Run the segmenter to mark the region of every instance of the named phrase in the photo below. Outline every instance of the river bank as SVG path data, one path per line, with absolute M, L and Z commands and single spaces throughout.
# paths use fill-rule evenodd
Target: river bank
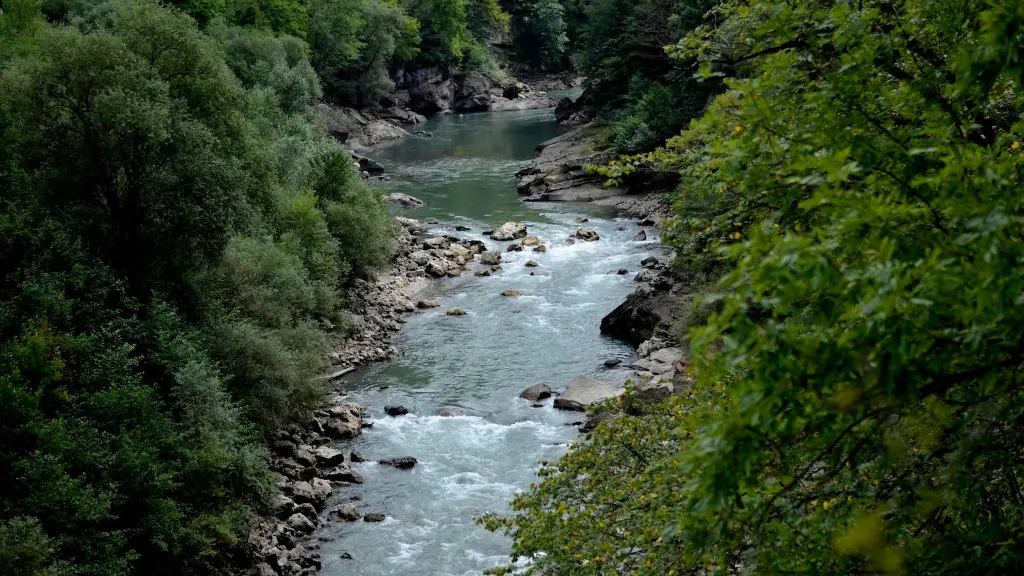
M 523 203 L 509 176 L 533 156 L 536 143 L 558 135 L 550 109 L 427 120 L 424 126 L 435 137 L 408 139 L 371 154 L 392 180 L 382 182 L 390 196 L 415 195 L 426 202 L 401 204 L 398 259 L 387 273 L 356 283 L 349 306 L 353 316 L 353 334 L 332 354 L 338 393 L 331 411 L 319 412 L 308 427 L 283 431 L 275 441 L 275 462 L 285 497 L 276 517 L 262 524 L 249 538 L 254 560 L 250 574 L 363 574 L 474 574 L 497 564 L 509 545 L 503 537 L 481 531 L 472 521 L 481 514 L 501 508 L 533 479 L 537 460 L 558 457 L 577 436 L 583 413 L 555 409 L 554 397 L 521 399 L 522 390 L 546 380 L 550 389 L 570 400 L 581 382 L 609 382 L 617 395 L 637 362 L 634 345 L 599 335 L 600 320 L 635 289 L 657 279 L 666 254 L 651 223 L 619 218 L 613 208 L 589 204 Z M 486 233 L 511 220 L 527 224 L 526 237 L 493 239 Z M 395 458 L 412 468 L 398 469 L 376 463 Z M 393 417 L 384 408 L 400 405 L 409 413 Z

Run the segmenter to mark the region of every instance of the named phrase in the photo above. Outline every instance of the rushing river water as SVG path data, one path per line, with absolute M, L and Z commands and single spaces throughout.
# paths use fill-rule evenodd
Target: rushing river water
M 336 491 L 333 504 L 356 498 L 361 512 L 384 512 L 388 517 L 383 523 L 325 523 L 318 532 L 325 575 L 476 576 L 506 559 L 510 541 L 476 526 L 473 518 L 490 511 L 507 511 L 510 498 L 534 481 L 538 460 L 557 459 L 576 438 L 581 414 L 553 410 L 549 399 L 541 409 L 517 397 L 524 388 L 546 381 L 559 391 L 577 374 L 623 382 L 627 370 L 604 368 L 603 361 L 616 357 L 629 364 L 633 357 L 632 347 L 599 335 L 599 322 L 636 286 L 632 279 L 643 257 L 661 251 L 654 235 L 646 242 L 631 241 L 639 227 L 609 212 L 583 205 L 524 204 L 515 191 L 514 172 L 534 155 L 535 145 L 557 134 L 551 110 L 452 116 L 426 123 L 434 138 L 411 138 L 372 155 L 384 164 L 392 178 L 387 188 L 420 197 L 427 205 L 406 215 L 442 224 L 430 226 L 432 232 L 481 238 L 504 254 L 504 270 L 490 277 L 465 276 L 437 282 L 422 297 L 440 301 L 443 307 L 411 316 L 396 341 L 404 356 L 353 374 L 343 387 L 344 399 L 364 405 L 375 426 L 342 448 L 359 451 L 372 462 L 352 465 L 367 479 L 364 485 Z M 547 253 L 505 253 L 508 243 L 484 239 L 479 233 L 508 221 L 521 221 L 550 248 Z M 584 215 L 602 240 L 566 246 L 565 240 L 581 225 L 575 222 Z M 413 470 L 403 471 L 371 463 L 379 458 L 413 456 L 420 462 Z M 397 418 L 383 416 L 384 405 L 404 404 L 413 415 Z M 467 310 L 467 317 L 447 317 L 443 310 L 456 306 Z M 520 298 L 503 298 L 498 294 L 508 288 L 522 291 Z M 460 415 L 453 417 L 436 416 L 445 408 Z M 523 267 L 530 258 L 540 263 L 538 268 Z M 454 225 L 468 226 L 472 232 L 455 232 Z M 630 275 L 615 274 L 624 267 Z

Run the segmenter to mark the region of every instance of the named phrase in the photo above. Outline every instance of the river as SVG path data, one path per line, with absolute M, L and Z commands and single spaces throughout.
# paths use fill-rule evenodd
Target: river
M 633 278 L 643 257 L 662 253 L 654 234 L 648 242 L 632 242 L 638 225 L 604 209 L 583 205 L 525 204 L 516 194 L 514 173 L 534 155 L 535 145 L 556 135 L 557 127 L 551 110 L 453 116 L 429 121 L 424 127 L 434 138 L 410 138 L 374 153 L 392 178 L 386 188 L 417 196 L 427 206 L 403 214 L 435 223 L 430 231 L 481 239 L 504 253 L 504 270 L 490 277 L 465 276 L 434 283 L 422 297 L 440 301 L 443 307 L 413 315 L 396 340 L 403 357 L 365 368 L 342 383 L 343 398 L 364 405 L 374 426 L 340 448 L 359 451 L 372 462 L 352 465 L 366 480 L 366 484 L 336 491 L 332 505 L 353 499 L 362 512 L 383 512 L 387 517 L 383 523 L 324 523 L 315 536 L 321 542 L 322 575 L 475 576 L 507 559 L 509 539 L 476 526 L 473 518 L 490 511 L 507 511 L 510 498 L 534 481 L 538 461 L 558 458 L 579 433 L 572 423 L 583 420 L 583 414 L 554 410 L 549 399 L 538 409 L 517 395 L 532 384 L 548 381 L 558 391 L 578 374 L 623 382 L 628 370 L 604 368 L 604 361 L 615 357 L 627 365 L 635 358 L 632 346 L 600 336 L 599 321 L 636 287 Z M 479 234 L 508 221 L 523 221 L 550 249 L 545 253 L 505 253 L 508 243 L 497 243 Z M 372 460 L 413 455 L 420 463 L 409 472 L 378 465 Z M 568 246 L 565 240 L 581 226 L 596 228 L 602 239 Z M 384 405 L 404 404 L 413 415 L 397 418 L 383 416 Z M 457 306 L 468 311 L 465 317 L 447 317 L 443 310 Z M 508 288 L 522 291 L 520 298 L 503 298 L 498 294 Z M 454 417 L 437 416 L 442 409 L 460 414 Z M 530 258 L 540 263 L 536 269 L 523 266 Z M 456 224 L 470 228 L 471 232 L 455 232 Z M 591 219 L 585 226 L 576 222 L 578 216 Z

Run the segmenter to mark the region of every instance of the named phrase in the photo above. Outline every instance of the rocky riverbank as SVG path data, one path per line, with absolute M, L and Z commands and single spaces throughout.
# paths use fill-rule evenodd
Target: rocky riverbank
M 606 164 L 617 157 L 617 152 L 600 143 L 597 130 L 591 123 L 568 129 L 564 133 L 537 146 L 537 158 L 518 171 L 518 191 L 526 202 L 586 202 L 613 207 L 632 217 L 650 221 L 656 224 L 671 217 L 671 208 L 665 200 L 665 189 L 657 187 L 652 189 L 645 187 L 619 188 L 605 186 L 605 179 L 586 170 L 586 166 Z
M 250 530 L 235 572 L 259 576 L 291 576 L 315 574 L 320 566 L 319 543 L 310 541 L 311 534 L 322 522 L 378 521 L 384 517 L 377 512 L 361 513 L 351 501 L 328 506 L 336 491 L 364 480 L 345 463 L 362 461 L 358 453 L 344 454 L 344 442 L 358 436 L 363 428 L 372 425 L 364 420 L 364 411 L 358 404 L 329 404 L 317 412 L 303 425 L 293 425 L 277 433 L 271 445 L 272 465 L 280 491 L 272 516 L 264 518 Z M 431 235 L 418 221 L 400 217 L 396 219 L 397 247 L 395 260 L 389 270 L 372 279 L 356 281 L 350 292 L 349 312 L 351 319 L 350 335 L 332 352 L 333 371 L 323 377 L 333 381 L 367 363 L 389 359 L 399 352 L 390 340 L 404 322 L 403 316 L 427 307 L 429 303 L 416 301 L 416 297 L 431 279 L 454 277 L 471 270 L 472 263 L 486 248 L 483 241 Z M 411 467 L 406 459 L 381 463 L 402 468 Z M 492 265 L 480 263 L 477 271 L 489 271 Z

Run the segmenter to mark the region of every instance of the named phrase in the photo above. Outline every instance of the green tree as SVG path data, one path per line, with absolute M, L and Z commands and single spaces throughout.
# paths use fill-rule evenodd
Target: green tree
M 728 270 L 710 297 L 719 310 L 689 334 L 695 386 L 648 419 L 620 419 L 546 469 L 540 487 L 516 500 L 517 515 L 487 521 L 515 536 L 514 555 L 530 557 L 532 574 L 605 574 L 854 573 L 1013 574 L 1024 566 L 1018 526 L 1024 510 L 1021 462 L 1020 301 L 1024 242 L 1018 227 L 1021 192 L 1021 100 L 1023 6 L 1018 2 L 953 4 L 930 2 L 819 3 L 793 1 L 724 4 L 718 22 L 696 31 L 680 45 L 680 56 L 702 58 L 706 75 L 730 74 L 729 91 L 667 149 L 604 171 L 616 176 L 646 161 L 679 168 L 683 181 L 676 193 L 682 213 L 671 240 L 689 259 Z

